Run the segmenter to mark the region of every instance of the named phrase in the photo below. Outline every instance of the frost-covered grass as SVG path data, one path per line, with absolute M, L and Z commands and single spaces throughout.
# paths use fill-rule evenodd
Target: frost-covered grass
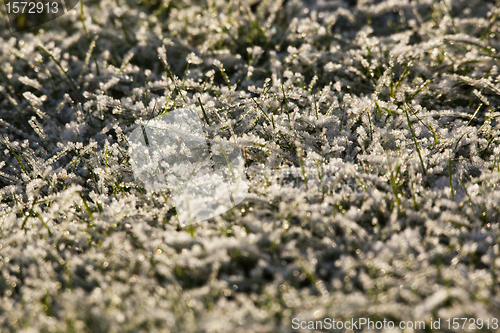
M 291 332 L 291 320 L 367 318 L 392 321 L 459 317 L 500 318 L 499 220 L 500 214 L 499 10 L 491 1 L 265 0 L 258 3 L 235 0 L 106 0 L 85 2 L 70 13 L 31 32 L 11 34 L 4 6 L 0 12 L 0 323 L 1 332 Z M 198 111 L 209 137 L 229 137 L 244 148 L 250 191 L 246 201 L 219 217 L 185 227 L 178 224 L 169 190 L 148 192 L 135 183 L 129 161 L 127 136 L 139 123 L 180 106 Z

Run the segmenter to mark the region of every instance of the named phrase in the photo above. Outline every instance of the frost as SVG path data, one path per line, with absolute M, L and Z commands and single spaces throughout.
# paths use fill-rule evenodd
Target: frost
M 79 7 L 40 29 L 11 35 L 5 11 L 0 11 L 0 201 L 0 325 L 5 332 L 120 332 L 125 331 L 170 332 L 291 332 L 291 319 L 316 320 L 327 317 L 346 320 L 362 317 L 427 321 L 432 317 L 494 318 L 497 314 L 499 265 L 500 178 L 500 146 L 498 49 L 498 8 L 490 1 L 281 1 L 170 1 L 119 1 L 83 2 L 83 24 Z M 160 148 L 151 151 L 129 138 L 142 126 L 155 125 L 157 133 L 169 129 L 156 120 L 179 109 L 192 109 L 200 126 L 176 126 L 184 137 L 169 143 L 148 135 Z M 185 134 L 191 130 L 211 148 L 197 150 Z M 134 166 L 163 187 L 146 186 L 134 172 Z M 186 212 L 205 214 L 206 220 L 194 223 Z M 163 169 L 163 179 L 150 170 Z M 203 163 L 206 152 L 212 164 Z

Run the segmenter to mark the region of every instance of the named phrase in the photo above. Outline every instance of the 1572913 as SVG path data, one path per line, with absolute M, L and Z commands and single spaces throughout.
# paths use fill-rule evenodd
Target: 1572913
M 449 329 L 457 330 L 459 329 L 473 332 L 477 329 L 498 329 L 499 327 L 498 318 L 487 319 L 477 318 L 450 318 L 446 320 L 448 330 Z
M 58 2 L 45 2 L 47 3 L 41 2 L 11 2 L 13 1 L 5 3 L 7 10 L 7 14 L 25 14 L 23 13 L 31 14 L 54 13 L 59 13 L 59 6 Z

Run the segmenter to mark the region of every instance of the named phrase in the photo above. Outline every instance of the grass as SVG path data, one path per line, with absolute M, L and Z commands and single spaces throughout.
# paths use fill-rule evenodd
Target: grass
M 330 3 L 311 1 L 225 1 L 118 1 L 105 0 L 98 2 L 83 2 L 69 13 L 36 29 L 11 34 L 4 6 L 0 11 L 0 214 L 0 324 L 4 332 L 38 331 L 43 332 L 292 332 L 292 319 L 308 320 L 366 318 L 386 318 L 394 321 L 423 320 L 429 327 L 430 317 L 498 318 L 499 291 L 498 252 L 500 209 L 500 128 L 496 106 L 500 103 L 498 64 L 498 6 L 490 2 L 395 2 L 381 1 Z M 243 148 L 250 195 L 240 205 L 213 219 L 181 227 L 169 189 L 150 191 L 135 181 L 130 162 L 128 134 L 143 123 L 176 108 L 190 108 L 198 113 L 207 137 L 228 139 Z

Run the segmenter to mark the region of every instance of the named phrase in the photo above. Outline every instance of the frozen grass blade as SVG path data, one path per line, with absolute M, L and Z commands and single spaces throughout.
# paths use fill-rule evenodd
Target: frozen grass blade
M 427 171 L 425 166 L 423 160 L 418 143 L 417 137 L 416 136 L 412 125 L 409 116 L 408 111 L 406 108 L 402 108 L 405 113 L 408 125 L 410 129 L 414 143 L 415 146 L 418 154 L 422 169 L 424 176 L 428 175 L 427 174 Z

